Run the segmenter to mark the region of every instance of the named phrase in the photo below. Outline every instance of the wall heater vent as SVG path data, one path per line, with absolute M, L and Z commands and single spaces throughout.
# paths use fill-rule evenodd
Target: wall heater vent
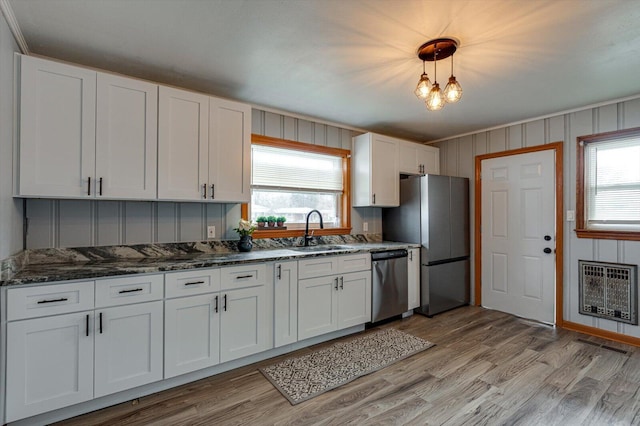
M 579 312 L 582 314 L 605 318 L 638 326 L 637 273 L 637 266 L 633 265 L 579 260 L 579 291 L 580 305 Z

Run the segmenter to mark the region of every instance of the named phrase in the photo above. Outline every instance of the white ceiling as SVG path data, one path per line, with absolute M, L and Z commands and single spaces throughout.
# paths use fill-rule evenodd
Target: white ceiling
M 9 0 L 30 52 L 282 110 L 391 135 L 427 141 L 606 101 L 640 94 L 640 0 L 168 0 Z M 461 101 L 432 113 L 412 94 L 423 67 L 415 52 L 424 41 L 443 36 L 455 37 L 460 43 L 453 69 L 465 92 Z M 438 80 L 444 88 L 450 71 L 450 60 L 438 62 Z M 427 63 L 427 71 L 433 81 L 433 63 Z

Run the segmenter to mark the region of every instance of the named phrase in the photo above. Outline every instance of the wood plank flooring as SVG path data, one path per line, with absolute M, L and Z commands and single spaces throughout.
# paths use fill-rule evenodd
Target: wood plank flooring
M 305 349 L 142 398 L 138 401 L 121 404 L 61 422 L 65 425 L 352 425 L 623 425 L 640 424 L 640 348 L 625 345 L 520 319 L 510 315 L 477 307 L 464 307 L 429 318 L 418 315 L 386 324 L 381 327 L 393 327 L 434 342 L 437 346 L 293 407 L 256 369 L 289 356 L 300 355 L 333 342 Z

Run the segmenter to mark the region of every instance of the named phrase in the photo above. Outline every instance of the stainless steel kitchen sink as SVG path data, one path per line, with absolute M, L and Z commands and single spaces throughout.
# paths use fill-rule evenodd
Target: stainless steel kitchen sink
M 351 248 L 347 246 L 337 245 L 314 245 L 316 246 L 311 246 L 291 247 L 290 249 L 295 251 L 304 252 L 318 252 L 333 251 L 348 250 Z

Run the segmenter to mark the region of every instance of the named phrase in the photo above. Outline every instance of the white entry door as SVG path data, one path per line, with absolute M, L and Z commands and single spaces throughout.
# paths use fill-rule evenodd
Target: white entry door
M 555 172 L 554 168 L 555 156 L 554 150 L 545 150 L 530 153 L 486 159 L 481 162 L 481 228 L 482 306 L 547 323 L 555 323 Z

